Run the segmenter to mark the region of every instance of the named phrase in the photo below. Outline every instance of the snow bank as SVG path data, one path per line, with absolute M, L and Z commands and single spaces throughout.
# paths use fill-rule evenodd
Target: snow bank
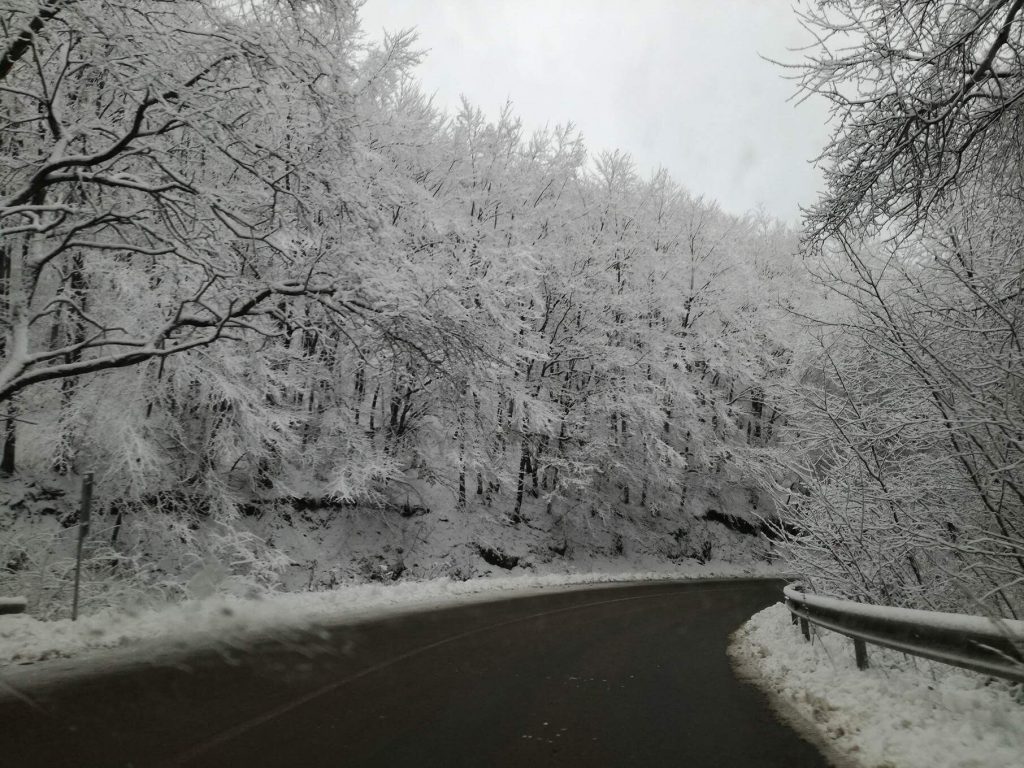
M 600 583 L 718 577 L 776 576 L 779 572 L 768 567 L 736 566 L 722 564 L 671 571 L 504 577 L 457 581 L 445 579 L 345 586 L 330 591 L 272 594 L 259 598 L 220 596 L 135 612 L 104 610 L 80 618 L 76 623 L 68 619 L 42 621 L 27 615 L 0 616 L 0 667 L 11 664 L 28 664 L 49 659 L 73 657 L 86 651 L 119 647 L 154 640 L 184 648 L 236 642 L 251 636 L 299 630 L 313 625 L 373 618 L 400 611 L 430 608 L 472 600 L 526 593 L 536 589 Z
M 1024 762 L 1024 699 L 1012 696 L 1013 687 L 999 683 L 986 685 L 986 677 L 868 645 L 871 668 L 861 672 L 856 667 L 850 639 L 822 629 L 815 633 L 812 643 L 806 643 L 781 602 L 757 614 L 735 634 L 730 652 L 738 667 L 775 700 L 781 711 L 842 762 L 875 768 L 934 768 L 951 765 L 960 768 L 1019 768 Z

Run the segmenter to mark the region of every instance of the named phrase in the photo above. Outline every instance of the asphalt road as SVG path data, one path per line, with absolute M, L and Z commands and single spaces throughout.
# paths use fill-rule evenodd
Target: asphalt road
M 364 766 L 466 767 L 619 766 L 781 766 L 793 768 L 827 765 L 815 749 L 774 719 L 759 691 L 735 678 L 726 655 L 727 636 L 754 612 L 779 599 L 779 582 L 749 581 L 615 586 L 469 605 L 304 633 L 290 638 L 90 677 L 31 691 L 32 704 L 6 696 L 0 699 L 0 764 L 5 768 L 74 768 L 212 766 L 223 768 L 278 766 L 297 768 Z

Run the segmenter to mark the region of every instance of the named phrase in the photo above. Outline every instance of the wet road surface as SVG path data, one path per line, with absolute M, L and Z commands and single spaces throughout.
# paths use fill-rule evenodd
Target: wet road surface
M 781 582 L 731 581 L 608 586 L 469 605 L 299 633 L 246 648 L 212 651 L 27 691 L 32 703 L 0 693 L 0 765 L 12 768 L 217 767 L 221 768 L 391 766 L 454 768 L 573 766 L 692 766 L 809 768 L 828 765 L 815 749 L 774 718 L 758 690 L 736 679 L 725 653 L 729 634 L 755 612 L 780 599 Z

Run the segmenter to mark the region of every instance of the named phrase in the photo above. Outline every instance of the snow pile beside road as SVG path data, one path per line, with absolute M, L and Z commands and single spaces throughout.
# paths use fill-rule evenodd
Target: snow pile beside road
M 821 629 L 806 643 L 781 602 L 755 615 L 734 636 L 730 652 L 738 667 L 775 700 L 781 711 L 802 723 L 828 750 L 858 765 L 882 768 L 933 768 L 945 766 L 988 768 L 1020 768 L 1024 759 L 1024 702 L 1014 700 L 1009 687 L 1001 683 L 986 685 L 986 677 L 868 645 L 871 668 L 862 672 L 856 668 L 851 640 Z
M 288 633 L 315 625 L 372 618 L 396 612 L 435 607 L 546 588 L 602 583 L 720 577 L 778 576 L 778 571 L 767 567 L 720 565 L 686 568 L 673 571 L 524 576 L 455 581 L 445 579 L 345 586 L 327 591 L 299 593 L 273 593 L 260 598 L 221 596 L 132 612 L 104 609 L 73 622 L 68 619 L 42 621 L 27 615 L 0 616 L 0 665 L 31 663 L 54 658 L 71 657 L 90 650 L 127 646 L 143 641 L 159 641 L 172 647 L 189 648 L 202 645 L 237 642 L 254 635 Z

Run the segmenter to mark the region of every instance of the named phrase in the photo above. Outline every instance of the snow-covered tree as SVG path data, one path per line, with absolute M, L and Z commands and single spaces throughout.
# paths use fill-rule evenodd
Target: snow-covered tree
M 789 486 L 776 488 L 801 527 L 792 551 L 808 575 L 834 591 L 883 602 L 1019 615 L 1024 608 L 1024 478 L 1020 478 L 1022 416 L 1018 389 L 1024 370 L 1020 354 L 1022 201 L 1020 134 L 1022 71 L 1019 53 L 1024 31 L 1020 2 L 909 3 L 896 0 L 846 0 L 822 5 L 804 19 L 820 31 L 821 48 L 803 67 L 803 86 L 833 100 L 838 128 L 826 153 L 828 192 L 809 214 L 808 257 L 834 300 L 829 316 L 820 318 L 820 351 L 791 407 L 789 439 L 804 445 Z

